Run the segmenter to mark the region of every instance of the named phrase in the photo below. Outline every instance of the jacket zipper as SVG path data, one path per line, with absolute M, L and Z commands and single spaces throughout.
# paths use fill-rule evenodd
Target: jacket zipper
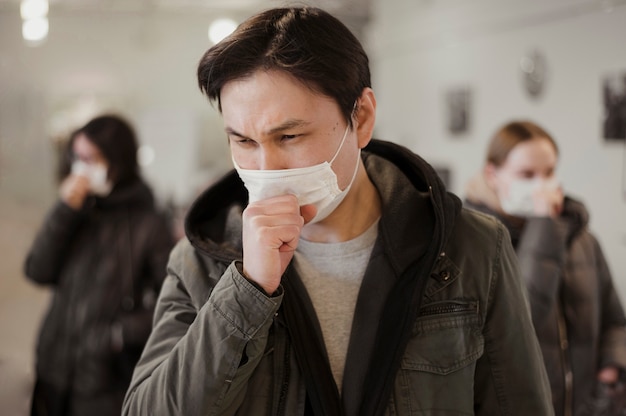
M 560 302 L 557 309 L 558 311 L 558 323 L 559 343 L 561 359 L 563 370 L 564 384 L 565 388 L 564 395 L 564 416 L 573 416 L 573 374 L 571 368 L 571 364 L 568 355 L 569 345 L 566 324 L 561 303 Z
M 282 354 L 282 371 L 280 372 L 282 380 L 280 389 L 278 397 L 278 401 L 276 409 L 277 410 L 276 415 L 286 415 L 286 400 L 288 392 L 290 377 L 290 346 L 289 339 L 290 338 L 286 337 L 283 342 L 283 346 L 284 350 Z
M 423 308 L 419 311 L 419 316 L 428 316 L 432 315 L 453 313 L 466 312 L 478 312 L 478 302 L 459 303 L 455 303 L 447 302 L 448 303 L 434 305 Z

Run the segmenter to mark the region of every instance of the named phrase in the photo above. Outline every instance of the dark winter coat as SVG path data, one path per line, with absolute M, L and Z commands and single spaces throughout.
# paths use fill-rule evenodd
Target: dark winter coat
M 588 230 L 588 213 L 582 203 L 566 197 L 562 215 L 556 219 L 545 217 L 531 217 L 523 220 L 505 216 L 489 206 L 493 206 L 492 197 L 486 188 L 473 184 L 467 196 L 471 207 L 498 217 L 509 229 L 519 260 L 522 276 L 528 289 L 533 321 L 542 351 L 551 386 L 553 403 L 556 416 L 582 415 L 595 414 L 590 411 L 598 371 L 606 365 L 626 369 L 626 319 L 606 262 L 598 242 Z
M 120 189 L 116 188 L 105 198 L 88 197 L 82 210 L 77 211 L 60 201 L 52 208 L 38 233 L 25 262 L 25 274 L 32 282 L 53 287 L 53 298 L 39 335 L 36 368 L 37 378 L 61 392 L 66 392 L 71 400 L 76 397 L 93 397 L 96 406 L 95 398 L 108 395 L 115 396 L 127 388 L 133 369 L 151 330 L 151 322 L 155 300 L 165 276 L 167 259 L 173 244 L 170 228 L 165 218 L 156 211 L 151 191 L 143 182 L 137 181 Z M 94 408 L 90 415 L 103 414 Z

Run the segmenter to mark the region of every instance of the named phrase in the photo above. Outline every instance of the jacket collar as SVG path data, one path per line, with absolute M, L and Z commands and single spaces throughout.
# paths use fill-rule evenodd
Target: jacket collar
M 364 308 L 361 295 L 355 313 L 354 331 L 359 325 L 358 319 L 367 313 L 366 309 L 376 310 L 376 317 L 370 313 L 369 324 L 374 324 L 375 336 L 368 339 L 366 331 L 362 331 L 364 349 L 354 347 L 359 336 L 358 328 L 352 339 L 346 366 L 359 372 L 354 358 L 360 350 L 362 362 L 372 363 L 365 371 L 361 371 L 359 385 L 361 389 L 352 391 L 356 404 L 343 399 L 349 414 L 368 415 L 383 415 L 394 385 L 394 380 L 424 297 L 426 284 L 451 234 L 461 207 L 460 199 L 447 192 L 442 182 L 431 166 L 418 156 L 402 146 L 373 140 L 367 148 L 365 163 L 371 178 L 380 193 L 383 204 L 383 212 L 379 228 L 379 239 L 371 258 L 369 272 L 376 265 L 384 269 L 386 261 L 395 272 L 393 281 L 366 273 L 361 291 L 365 292 L 369 287 L 378 294 L 367 298 L 379 301 Z M 384 255 L 376 256 L 377 247 L 384 251 Z M 344 395 L 351 393 L 344 389 Z M 350 411 L 350 405 L 357 407 Z M 346 373 L 343 377 L 352 377 Z
M 503 223 L 509 232 L 513 246 L 517 247 L 519 241 L 523 234 L 527 219 L 518 217 L 513 217 L 503 213 L 501 209 L 495 209 L 492 204 L 485 200 L 480 198 L 481 194 L 473 193 L 471 199 L 469 198 L 465 201 L 465 205 L 470 208 L 486 213 L 495 217 Z M 563 204 L 563 209 L 560 218 L 568 224 L 568 228 L 567 241 L 568 245 L 588 226 L 589 220 L 589 214 L 583 203 L 566 195 Z
M 150 207 L 154 206 L 154 197 L 152 192 L 146 183 L 140 179 L 136 179 L 122 185 L 118 185 L 113 188 L 110 194 L 105 197 L 90 195 L 86 201 L 84 207 L 88 210 L 92 208 L 105 211 L 131 207 Z

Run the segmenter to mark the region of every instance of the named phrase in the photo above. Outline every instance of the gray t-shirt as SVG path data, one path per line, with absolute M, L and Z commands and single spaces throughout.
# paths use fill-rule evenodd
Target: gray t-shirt
M 378 220 L 365 233 L 349 241 L 337 243 L 316 243 L 300 239 L 294 258 L 294 265 L 304 284 L 311 299 L 320 323 L 334 378 L 340 391 L 342 383 L 345 362 L 355 306 L 359 290 L 378 232 Z

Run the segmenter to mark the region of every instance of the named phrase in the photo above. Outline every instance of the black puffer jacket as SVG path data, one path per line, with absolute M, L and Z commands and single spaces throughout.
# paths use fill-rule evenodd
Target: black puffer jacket
M 583 204 L 571 198 L 565 198 L 563 213 L 558 219 L 534 217 L 522 220 L 504 216 L 494 205 L 493 195 L 489 195 L 486 187 L 477 185 L 476 178 L 468 190 L 466 205 L 495 216 L 507 226 L 520 263 L 521 273 L 528 289 L 533 321 L 550 381 L 556 416 L 596 414 L 590 411 L 597 373 L 603 366 L 611 365 L 626 370 L 626 319 L 599 243 L 587 228 L 589 216 Z
M 42 326 L 37 347 L 37 377 L 58 390 L 68 392 L 71 396 L 100 396 L 110 394 L 118 395 L 126 389 L 135 363 L 150 332 L 154 302 L 166 273 L 166 263 L 173 241 L 167 221 L 155 209 L 152 193 L 143 182 L 137 181 L 120 189 L 116 188 L 107 198 L 88 197 L 82 211 L 76 211 L 60 201 L 52 208 L 37 236 L 25 262 L 25 275 L 36 283 L 53 286 L 54 294 L 47 316 Z M 95 409 L 92 415 L 103 413 Z

